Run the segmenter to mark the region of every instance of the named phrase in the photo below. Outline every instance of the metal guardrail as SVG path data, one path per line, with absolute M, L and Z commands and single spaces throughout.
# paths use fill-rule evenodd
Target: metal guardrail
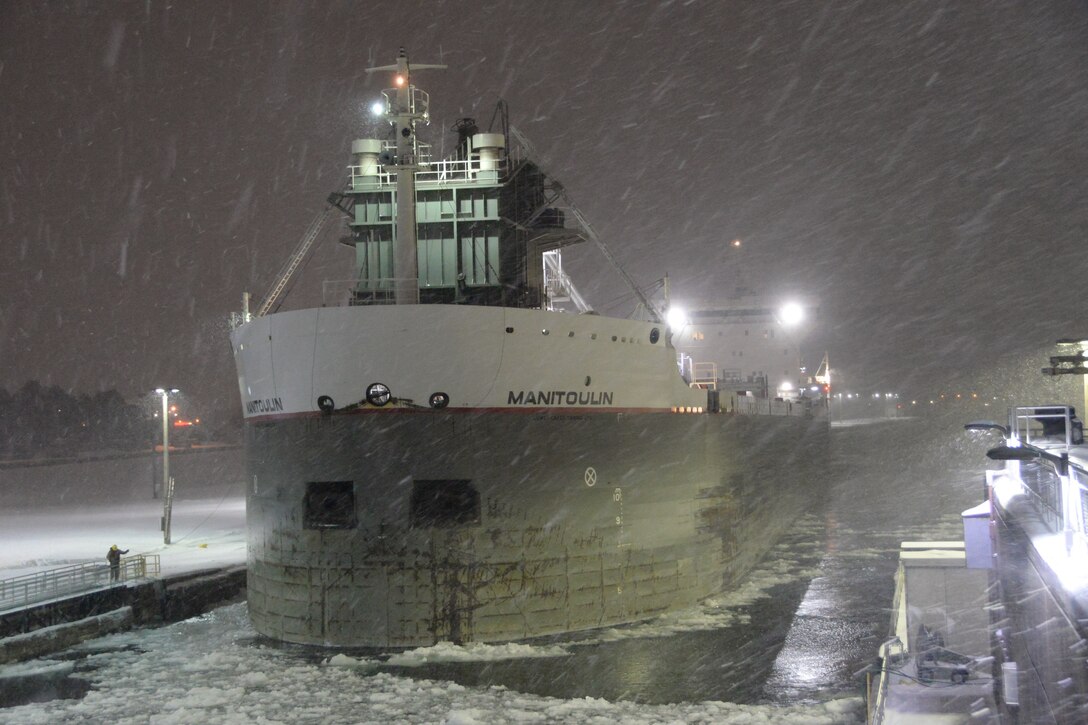
M 414 173 L 417 186 L 422 187 L 473 183 L 479 181 L 491 185 L 506 177 L 507 164 L 505 158 L 492 160 L 470 159 L 446 159 L 438 161 L 426 161 L 424 156 L 417 156 L 418 169 Z M 397 168 L 393 166 L 353 165 L 348 167 L 350 176 L 350 190 L 355 191 L 377 191 L 397 184 Z
M 0 611 L 14 610 L 53 599 L 109 587 L 122 585 L 126 582 L 159 576 L 161 569 L 159 555 L 141 555 L 122 558 L 114 577 L 109 563 L 91 562 L 52 569 L 7 579 L 0 580 Z
M 734 400 L 723 401 L 723 411 L 734 412 L 741 414 L 767 416 L 796 417 L 813 417 L 817 412 L 818 403 L 780 399 L 739 396 Z
M 1070 406 L 1018 406 L 1010 411 L 1010 433 L 1026 444 L 1045 447 L 1049 444 L 1060 443 L 1064 440 L 1066 450 L 1073 446 L 1083 443 L 1083 426 Z
M 322 283 L 322 307 L 333 307 L 377 305 L 389 305 L 396 304 L 396 289 L 399 283 L 406 283 L 415 289 L 415 299 L 409 304 L 419 304 L 418 280 L 409 280 L 409 278 L 381 278 L 379 279 L 369 279 L 327 280 Z
M 1064 532 L 1068 549 L 1078 540 L 1081 546 L 1088 545 L 1088 473 L 1085 469 L 1085 449 L 1082 422 L 1076 417 L 1073 407 L 1057 405 L 1035 405 L 1010 408 L 1007 428 L 1000 428 L 1008 439 L 1007 445 L 992 449 L 987 455 L 996 460 L 1019 461 L 1014 477 L 1046 526 L 1055 533 Z M 980 421 L 986 427 L 1001 427 L 988 421 Z M 993 483 L 988 472 L 987 478 L 988 486 Z

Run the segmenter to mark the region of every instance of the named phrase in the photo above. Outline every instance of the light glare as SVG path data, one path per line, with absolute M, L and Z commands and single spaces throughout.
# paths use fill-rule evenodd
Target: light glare
M 688 323 L 686 314 L 681 307 L 670 307 L 666 315 L 666 321 L 670 328 L 674 330 L 678 330 Z
M 788 303 L 783 305 L 780 311 L 780 317 L 783 324 L 792 325 L 799 323 L 803 318 L 804 314 L 800 305 L 796 303 Z

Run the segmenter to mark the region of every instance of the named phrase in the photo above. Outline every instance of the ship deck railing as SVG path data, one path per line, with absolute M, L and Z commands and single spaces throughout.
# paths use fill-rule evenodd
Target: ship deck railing
M 692 371 L 693 379 L 690 386 L 711 390 L 718 390 L 718 377 L 716 364 L 712 362 L 695 362 L 692 366 Z
M 423 161 L 419 159 L 419 167 L 415 174 L 415 181 L 418 188 L 449 185 L 474 184 L 481 183 L 494 184 L 505 178 L 508 166 L 505 157 L 492 160 L 482 160 L 478 158 L 468 159 L 445 159 L 437 161 Z M 373 191 L 397 184 L 397 171 L 395 167 L 376 166 L 372 164 L 348 166 L 350 181 L 349 188 L 353 191 Z
M 723 412 L 729 412 L 747 415 L 753 415 L 795 417 L 809 417 L 813 416 L 816 403 L 812 401 L 777 398 L 750 397 L 741 395 L 731 397 L 728 403 L 722 402 Z
M 156 554 L 140 554 L 121 558 L 116 578 L 112 576 L 110 563 L 102 562 L 89 562 L 51 569 L 6 579 L 0 580 L 0 613 L 26 608 L 31 605 L 113 586 L 123 586 L 130 582 L 159 576 L 161 572 L 160 556 Z
M 406 304 L 419 304 L 418 281 L 413 279 L 387 278 L 367 280 L 352 279 L 342 280 L 327 280 L 322 283 L 322 307 L 333 307 L 379 305 L 397 304 L 396 293 L 398 286 L 415 291 L 414 299 L 408 300 Z

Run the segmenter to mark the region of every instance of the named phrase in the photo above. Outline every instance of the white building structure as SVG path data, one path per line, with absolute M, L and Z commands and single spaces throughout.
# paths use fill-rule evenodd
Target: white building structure
M 761 296 L 748 295 L 673 306 L 684 310 L 684 324 L 674 331 L 673 344 L 684 355 L 685 375 L 690 374 L 690 381 L 704 385 L 714 382 L 719 390 L 746 391 L 757 397 L 794 397 L 808 381 L 811 374 L 802 370 L 800 346 L 806 328 L 805 319 L 814 317 L 814 307 L 806 304 L 780 304 Z

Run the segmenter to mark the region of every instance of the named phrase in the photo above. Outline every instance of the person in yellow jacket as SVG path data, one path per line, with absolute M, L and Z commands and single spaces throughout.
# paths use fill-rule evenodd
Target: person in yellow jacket
M 128 553 L 129 550 L 120 550 L 117 545 L 112 545 L 109 550 L 106 557 L 110 566 L 110 575 L 111 581 L 118 581 L 120 577 L 120 566 L 121 556 Z

